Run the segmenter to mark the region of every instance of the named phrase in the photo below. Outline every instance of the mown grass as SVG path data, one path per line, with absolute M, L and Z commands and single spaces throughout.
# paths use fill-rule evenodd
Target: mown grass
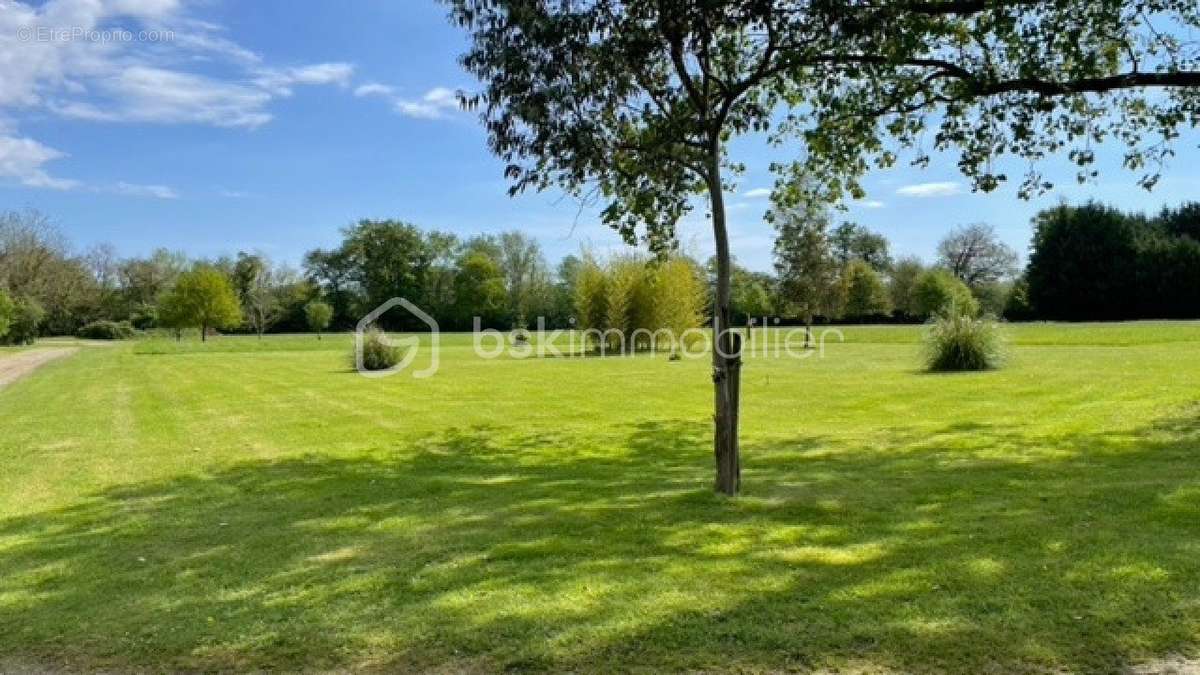
M 1014 345 L 1130 346 L 1200 341 L 1200 324 L 1186 321 L 1145 321 L 1124 323 L 1002 323 L 1004 336 Z M 312 334 L 271 335 L 262 339 L 249 335 L 216 336 L 205 342 L 195 339 L 175 340 L 163 337 L 139 340 L 135 350 L 139 354 L 169 354 L 211 352 L 313 351 L 348 350 L 353 346 L 353 334 L 335 333 L 325 335 L 319 340 Z M 824 338 L 825 343 L 880 344 L 919 344 L 924 327 L 917 325 L 844 325 L 818 325 L 814 327 L 814 339 Z M 755 342 L 760 349 L 774 351 L 775 346 L 783 347 L 788 331 L 794 331 L 792 344 L 798 348 L 803 344 L 803 337 L 794 326 L 754 328 Z M 444 347 L 471 347 L 472 335 L 451 333 L 440 336 Z M 582 336 L 563 331 L 554 338 L 565 352 L 571 346 L 581 350 Z M 538 345 L 539 337 L 535 331 L 531 336 L 531 344 Z M 548 330 L 546 338 L 553 337 Z
M 48 667 L 125 669 L 636 670 L 1050 671 L 1109 672 L 1200 646 L 1200 343 L 1200 325 L 1175 323 L 1113 326 L 1011 326 L 1013 349 L 1005 369 L 982 374 L 922 374 L 916 327 L 851 327 L 820 358 L 747 358 L 744 386 L 744 496 L 728 501 L 711 493 L 710 381 L 704 361 L 655 358 L 477 359 L 461 335 L 448 340 L 437 377 L 368 380 L 346 370 L 345 336 L 312 349 L 299 338 L 268 338 L 263 346 L 230 348 L 243 338 L 180 345 L 181 353 L 140 354 L 146 344 L 86 350 L 0 392 L 0 658 Z
M 1052 323 L 1040 322 L 1001 324 L 1007 337 L 1013 344 L 1031 346 L 1039 345 L 1116 346 L 1163 344 L 1181 342 L 1200 342 L 1200 329 L 1194 321 L 1144 321 L 1117 323 Z M 909 325 L 835 325 L 826 327 L 818 327 L 818 332 L 824 328 L 840 330 L 848 343 L 917 343 L 920 338 L 920 328 Z

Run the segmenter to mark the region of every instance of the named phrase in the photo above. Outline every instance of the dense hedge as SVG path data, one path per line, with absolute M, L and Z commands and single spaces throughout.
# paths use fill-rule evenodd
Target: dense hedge
M 1025 281 L 1029 308 L 1035 318 L 1062 320 L 1116 320 L 1162 318 L 1200 318 L 1200 204 L 1192 203 L 1174 210 L 1166 209 L 1153 218 L 1090 202 L 1080 207 L 1062 206 L 1044 211 L 1035 218 L 1035 232 Z

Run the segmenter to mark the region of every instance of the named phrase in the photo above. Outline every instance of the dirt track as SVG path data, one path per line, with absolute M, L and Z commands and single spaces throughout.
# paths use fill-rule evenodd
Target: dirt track
M 0 356 L 0 389 L 29 374 L 43 365 L 57 359 L 71 355 L 78 351 L 78 348 L 39 348 L 18 352 L 10 356 Z

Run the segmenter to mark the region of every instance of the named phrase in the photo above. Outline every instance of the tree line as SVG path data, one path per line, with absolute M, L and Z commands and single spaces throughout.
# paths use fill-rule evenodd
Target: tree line
M 735 314 L 742 318 L 757 313 L 793 319 L 811 325 L 815 320 L 856 322 L 901 321 L 922 321 L 951 306 L 965 314 L 1002 314 L 1015 286 L 1019 257 L 1017 252 L 999 239 L 992 225 L 978 223 L 956 227 L 939 242 L 934 263 L 928 264 L 913 255 L 893 259 L 887 238 L 851 221 L 832 226 L 830 211 L 818 201 L 803 200 L 773 209 L 767 216 L 777 230 L 774 252 L 776 277 L 755 279 L 735 266 L 733 278 Z M 758 297 L 775 299 L 772 305 L 750 300 Z
M 551 327 L 566 327 L 573 312 L 574 297 L 572 283 L 581 262 L 578 256 L 568 256 L 551 269 L 537 241 L 518 231 L 464 238 L 437 230 L 425 231 L 410 223 L 392 220 L 363 220 L 344 229 L 342 241 L 336 248 L 311 250 L 304 258 L 306 277 L 333 308 L 333 326 L 349 329 L 364 315 L 393 297 L 405 297 L 436 318 L 443 330 L 471 330 L 476 316 L 484 327 L 506 328 L 532 326 L 539 316 Z M 385 327 L 396 329 L 423 329 L 416 318 L 397 313 L 382 318 Z
M 1091 202 L 1078 206 L 1060 205 L 1035 215 L 1028 264 L 1021 270 L 1018 253 L 998 238 L 993 227 L 982 223 L 956 227 L 938 243 L 935 261 L 929 266 L 916 257 L 890 258 L 887 239 L 850 222 L 830 229 L 828 212 L 819 207 L 777 209 L 769 216 L 776 228 L 774 306 L 754 298 L 768 298 L 771 279 L 734 269 L 734 306 L 759 315 L 777 314 L 811 323 L 815 316 L 828 321 L 921 321 L 951 304 L 969 315 L 987 314 L 1012 320 L 1114 320 L 1200 318 L 1200 203 L 1193 202 L 1149 216 Z
M 309 328 L 304 306 L 320 297 L 319 289 L 300 270 L 273 263 L 263 255 L 243 252 L 214 259 L 193 259 L 184 253 L 159 249 L 146 256 L 120 257 L 113 246 L 104 243 L 77 252 L 46 215 L 33 210 L 0 212 L 0 322 L 11 324 L 0 333 L 0 342 L 25 343 L 40 335 L 85 335 L 93 337 L 122 337 L 139 330 L 215 329 L 260 332 L 265 330 L 300 331 Z
M 544 315 L 553 325 L 565 325 L 574 305 L 573 291 L 560 280 L 570 278 L 580 259 L 571 256 L 551 271 L 537 242 L 517 231 L 466 239 L 392 220 L 363 220 L 344 229 L 342 243 L 334 249 L 309 251 L 300 269 L 274 262 L 261 253 L 245 252 L 209 259 L 192 258 L 182 252 L 158 249 L 146 256 L 120 257 L 111 245 L 103 244 L 78 252 L 44 214 L 31 210 L 0 213 L 0 339 L 22 343 L 37 336 L 132 330 L 200 331 L 203 336 L 214 330 L 255 333 L 351 328 L 366 313 L 391 297 L 406 296 L 438 318 L 448 330 L 470 330 L 473 317 L 480 316 L 485 327 L 511 327 Z M 414 327 L 398 316 L 384 318 L 396 329 Z
M 299 270 L 252 251 L 203 260 L 161 248 L 146 256 L 122 258 L 107 244 L 76 252 L 44 214 L 29 210 L 0 213 L 0 341 L 27 342 L 40 334 L 89 334 L 102 337 L 127 330 L 278 332 L 351 329 L 360 317 L 392 297 L 407 297 L 438 319 L 443 330 L 472 330 L 477 316 L 482 328 L 544 327 L 626 331 L 671 328 L 676 334 L 707 323 L 712 313 L 715 261 L 701 262 L 677 252 L 660 255 L 627 253 L 603 259 L 584 250 L 551 266 L 537 242 L 518 231 L 464 238 L 394 220 L 363 220 L 344 229 L 339 246 L 309 251 Z M 829 209 L 810 203 L 774 208 L 768 216 L 776 231 L 774 275 L 732 265 L 732 307 L 739 326 L 769 317 L 798 322 L 922 321 L 949 304 L 972 314 L 990 314 L 1014 320 L 1106 320 L 1200 317 L 1200 203 L 1189 203 L 1148 216 L 1094 203 L 1050 208 L 1036 215 L 1028 265 L 1021 270 L 1017 252 L 1001 241 L 989 224 L 957 226 L 940 241 L 932 264 L 911 256 L 893 258 L 887 238 L 851 221 L 834 225 Z M 391 329 L 418 329 L 411 318 L 398 313 L 383 320 Z

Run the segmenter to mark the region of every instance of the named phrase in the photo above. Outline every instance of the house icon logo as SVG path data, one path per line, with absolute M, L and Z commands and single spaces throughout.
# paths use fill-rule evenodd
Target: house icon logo
M 364 352 L 367 335 L 373 328 L 381 317 L 398 306 L 429 328 L 428 339 L 430 355 L 430 363 L 428 367 L 411 372 L 415 379 L 423 379 L 433 376 L 439 370 L 440 334 L 439 325 L 435 319 L 416 305 L 404 298 L 396 297 L 385 302 L 363 317 L 357 324 L 355 334 L 355 368 L 361 376 L 373 379 L 387 377 L 403 371 L 411 365 L 422 349 L 422 335 L 413 334 L 402 337 L 391 337 L 383 333 L 377 337 L 388 347 L 404 349 L 405 353 L 399 362 L 392 367 L 382 370 L 370 370 L 365 367 Z

